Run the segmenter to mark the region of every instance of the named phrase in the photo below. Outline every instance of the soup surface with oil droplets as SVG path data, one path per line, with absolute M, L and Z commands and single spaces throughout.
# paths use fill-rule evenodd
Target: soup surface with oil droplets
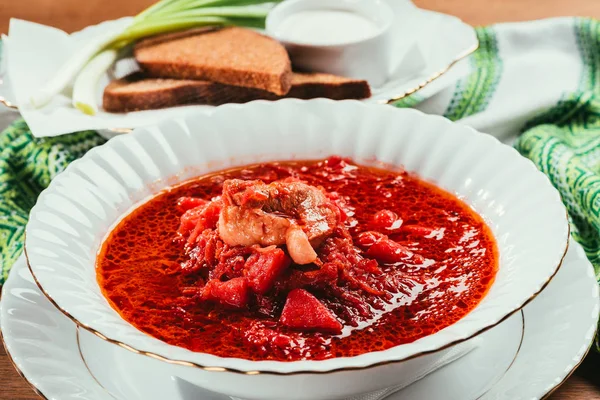
M 362 166 L 350 160 L 334 156 L 325 160 L 264 163 L 208 174 L 163 191 L 124 217 L 105 240 L 97 259 L 97 279 L 107 299 L 122 317 L 140 330 L 170 344 L 223 357 L 278 361 L 317 360 L 358 355 L 416 341 L 458 321 L 476 307 L 492 285 L 498 267 L 497 246 L 490 230 L 479 215 L 453 195 L 403 170 Z

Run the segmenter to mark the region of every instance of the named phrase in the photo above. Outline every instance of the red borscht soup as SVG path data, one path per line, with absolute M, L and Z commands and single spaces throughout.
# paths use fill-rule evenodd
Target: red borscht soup
M 326 160 L 263 163 L 206 175 L 161 192 L 126 216 L 107 237 L 97 258 L 97 277 L 104 294 L 121 316 L 140 330 L 170 344 L 223 357 L 278 361 L 316 360 L 357 355 L 409 343 L 451 325 L 469 313 L 487 293 L 497 271 L 497 251 L 494 237 L 480 216 L 458 198 L 404 171 L 365 167 L 337 156 Z

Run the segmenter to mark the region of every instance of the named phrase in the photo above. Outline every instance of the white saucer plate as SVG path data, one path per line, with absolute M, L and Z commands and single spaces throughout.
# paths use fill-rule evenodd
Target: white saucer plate
M 511 400 L 543 398 L 564 382 L 588 352 L 596 331 L 600 306 L 598 289 L 593 270 L 580 245 L 571 241 L 570 248 L 561 268 L 545 290 L 519 313 L 477 338 L 478 347 L 462 358 L 440 369 L 389 397 L 390 400 L 460 399 Z M 53 307 L 36 286 L 22 257 L 16 264 L 4 288 L 0 304 L 0 324 L 4 337 L 4 343 L 18 370 L 41 396 L 48 399 L 75 400 L 156 400 L 168 398 L 174 400 L 225 400 L 225 397 L 204 391 L 175 378 L 165 378 L 150 364 L 157 361 L 130 352 L 103 341 L 85 331 L 78 334 L 75 324 Z

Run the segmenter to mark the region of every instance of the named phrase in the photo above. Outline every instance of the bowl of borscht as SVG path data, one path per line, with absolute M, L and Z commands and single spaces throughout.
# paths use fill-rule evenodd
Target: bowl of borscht
M 428 368 L 456 346 L 496 326 L 532 300 L 555 275 L 566 252 L 569 232 L 565 208 L 548 179 L 528 160 L 490 136 L 437 116 L 429 116 L 417 111 L 357 102 L 320 100 L 263 101 L 219 107 L 211 115 L 199 114 L 141 129 L 112 139 L 71 164 L 39 197 L 26 228 L 26 253 L 29 267 L 39 286 L 52 303 L 82 328 L 115 345 L 139 353 L 171 375 L 208 390 L 245 399 L 337 399 L 401 384 L 413 371 Z

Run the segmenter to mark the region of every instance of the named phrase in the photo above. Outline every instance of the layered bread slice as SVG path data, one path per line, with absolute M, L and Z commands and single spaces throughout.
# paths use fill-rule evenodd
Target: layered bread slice
M 303 99 L 322 98 L 327 98 L 335 100 L 354 99 L 363 99 L 371 97 L 370 87 L 367 81 L 344 77 L 323 73 L 293 73 L 292 78 L 292 87 L 286 97 Z
M 270 100 L 277 100 L 283 98 L 291 98 L 308 99 L 322 97 L 336 100 L 351 99 L 361 99 L 370 97 L 370 88 L 366 81 L 351 79 L 328 74 L 316 73 L 293 73 L 291 90 L 284 96 L 278 96 L 266 91 L 222 84 L 208 81 L 149 78 L 141 74 L 136 74 L 111 82 L 105 89 L 103 99 L 103 108 L 109 112 L 125 112 L 154 109 L 193 104 L 200 104 L 217 106 L 228 103 L 243 103 L 259 99 Z
M 278 95 L 285 95 L 290 90 L 292 73 L 290 59 L 283 45 L 273 39 L 248 29 L 235 27 L 219 29 L 203 29 L 158 36 L 141 41 L 134 47 L 134 56 L 148 76 L 158 78 L 203 80 L 230 85 L 263 90 Z

